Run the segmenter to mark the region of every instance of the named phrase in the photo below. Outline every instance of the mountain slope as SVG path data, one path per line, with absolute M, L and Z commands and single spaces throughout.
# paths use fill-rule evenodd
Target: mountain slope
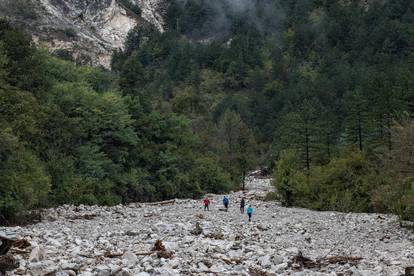
M 121 49 L 128 33 L 133 27 L 146 21 L 156 26 L 159 30 L 163 30 L 162 12 L 163 0 L 127 0 L 97 0 L 89 1 L 67 0 L 32 0 L 28 1 L 16 0 L 2 0 L 0 4 L 0 16 L 5 16 L 28 32 L 36 43 L 47 47 L 50 51 L 62 56 L 68 57 L 78 63 L 96 66 L 101 65 L 109 69 L 111 55 L 114 49 Z M 138 6 L 142 11 L 141 15 L 131 10 L 125 3 Z

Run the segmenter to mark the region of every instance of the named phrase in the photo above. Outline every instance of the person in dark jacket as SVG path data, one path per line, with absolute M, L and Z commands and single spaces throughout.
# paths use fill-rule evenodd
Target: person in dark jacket
M 228 210 L 229 202 L 229 198 L 226 196 L 224 196 L 223 200 L 223 204 L 226 210 L 227 213 Z
M 245 199 L 243 196 L 240 203 L 240 209 L 241 213 L 244 213 L 245 203 Z

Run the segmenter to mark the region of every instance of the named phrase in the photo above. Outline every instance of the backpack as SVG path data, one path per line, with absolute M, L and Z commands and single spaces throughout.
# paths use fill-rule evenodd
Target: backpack
M 229 200 L 226 196 L 223 200 L 224 205 L 225 204 L 228 204 L 229 202 Z

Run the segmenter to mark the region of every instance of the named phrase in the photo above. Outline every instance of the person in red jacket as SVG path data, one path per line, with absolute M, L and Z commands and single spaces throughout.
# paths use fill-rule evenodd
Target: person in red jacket
M 209 197 L 205 197 L 204 201 L 203 199 L 204 207 L 204 211 L 207 211 L 205 210 L 209 211 L 209 207 L 210 201 L 208 198 Z

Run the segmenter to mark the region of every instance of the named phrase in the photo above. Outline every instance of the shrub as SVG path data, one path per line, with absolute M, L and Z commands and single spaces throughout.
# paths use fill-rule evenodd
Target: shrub
M 120 0 L 121 4 L 127 9 L 134 13 L 135 15 L 140 16 L 142 12 L 139 6 L 134 3 L 130 0 Z
M 197 180 L 198 184 L 204 192 L 217 193 L 221 193 L 230 191 L 233 187 L 229 174 L 224 171 L 219 165 L 217 160 L 208 157 L 204 157 L 197 160 L 196 167 L 193 172 L 193 179 Z
M 299 167 L 300 161 L 298 153 L 295 151 L 289 150 L 282 153 L 280 160 L 278 162 L 274 176 L 274 184 L 282 199 L 282 203 L 288 206 L 294 205 L 321 210 L 335 210 L 345 212 L 363 212 L 370 211 L 370 195 L 375 186 L 376 178 L 373 177 L 376 172 L 372 168 L 370 164 L 363 154 L 359 152 L 346 152 L 341 156 L 334 158 L 326 165 L 313 167 L 309 172 L 302 172 Z
M 63 32 L 66 37 L 69 38 L 75 38 L 77 35 L 76 31 L 72 28 L 66 28 Z
M 35 4 L 30 1 L 24 0 L 10 0 L 6 1 L 8 2 L 7 4 L 10 10 L 10 13 L 13 13 L 22 18 L 26 20 L 36 20 L 38 17 L 36 10 Z
M 53 54 L 58 57 L 62 59 L 68 61 L 72 61 L 73 63 L 73 57 L 72 55 L 68 50 L 64 49 L 59 49 L 55 51 L 54 52 Z
M 0 213 L 7 218 L 10 218 L 22 211 L 41 206 L 46 200 L 50 187 L 50 181 L 44 172 L 41 162 L 28 150 L 24 148 L 17 137 L 12 134 L 11 129 L 0 130 Z
M 273 179 L 273 184 L 276 188 L 282 200 L 282 204 L 290 207 L 297 196 L 295 192 L 299 185 L 298 181 L 299 165 L 300 161 L 298 152 L 295 150 L 289 150 L 282 151 L 280 159 L 277 164 Z

